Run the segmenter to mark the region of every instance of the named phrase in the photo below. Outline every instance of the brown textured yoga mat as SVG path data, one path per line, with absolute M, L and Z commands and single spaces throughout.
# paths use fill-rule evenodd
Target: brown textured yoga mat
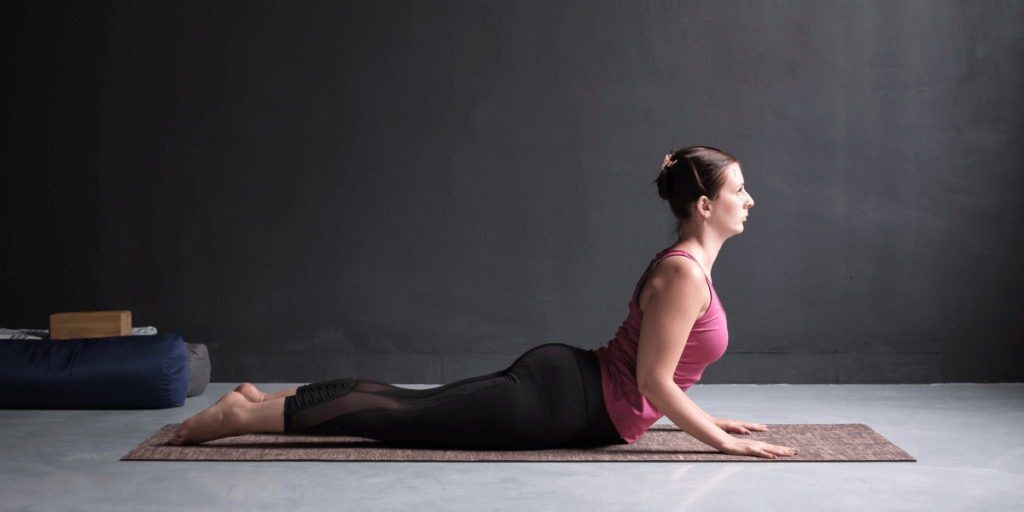
M 696 440 L 673 425 L 655 425 L 634 443 L 589 447 L 566 447 L 538 450 L 499 450 L 390 446 L 378 441 L 355 437 L 270 434 L 253 434 L 222 439 L 198 445 L 176 446 L 166 442 L 178 428 L 178 423 L 164 427 L 120 460 L 257 461 L 353 461 L 548 462 L 676 461 L 685 462 L 721 461 L 738 462 L 841 462 L 864 461 L 916 461 L 912 457 L 867 426 L 860 424 L 791 424 L 769 425 L 770 433 L 754 432 L 748 438 L 798 449 L 799 454 L 792 458 L 767 459 L 749 456 L 725 455 Z

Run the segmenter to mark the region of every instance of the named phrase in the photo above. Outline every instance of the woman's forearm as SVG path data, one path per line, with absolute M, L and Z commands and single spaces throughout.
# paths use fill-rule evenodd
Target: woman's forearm
M 714 422 L 718 419 L 717 418 L 709 414 L 698 407 L 703 415 L 709 419 L 710 421 Z
M 713 423 L 715 418 L 700 409 L 675 383 L 650 385 L 644 392 L 644 396 L 673 422 L 683 430 L 695 438 L 721 451 L 725 445 L 735 439 Z

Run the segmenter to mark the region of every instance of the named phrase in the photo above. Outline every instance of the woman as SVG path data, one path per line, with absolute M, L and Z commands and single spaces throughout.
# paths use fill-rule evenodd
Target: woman
M 745 189 L 741 168 L 734 157 L 712 147 L 690 146 L 666 155 L 657 181 L 659 196 L 668 201 L 677 221 L 678 242 L 656 255 L 637 285 L 629 305 L 629 314 L 610 344 L 593 352 L 558 343 L 535 346 L 505 370 L 424 390 L 410 390 L 368 380 L 338 379 L 265 394 L 246 382 L 206 410 L 188 419 L 169 442 L 179 445 L 256 432 L 296 432 L 358 436 L 396 443 L 410 442 L 509 448 L 546 448 L 572 443 L 632 443 L 663 415 L 692 436 L 724 453 L 772 458 L 794 456 L 798 450 L 730 436 L 728 432 L 768 431 L 765 425 L 711 417 L 686 396 L 685 391 L 700 378 L 703 368 L 723 355 L 728 339 L 725 313 L 713 289 L 710 272 L 724 240 L 740 232 L 754 202 Z

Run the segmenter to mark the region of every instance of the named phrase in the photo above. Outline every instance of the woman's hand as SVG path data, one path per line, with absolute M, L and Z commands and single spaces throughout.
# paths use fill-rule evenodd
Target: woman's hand
M 742 434 L 746 435 L 753 431 L 767 432 L 768 430 L 767 426 L 762 424 L 757 424 L 726 418 L 713 418 L 713 423 L 724 431 L 727 432 Z
M 774 445 L 748 439 L 740 439 L 734 438 L 719 450 L 724 453 L 734 455 L 742 455 L 755 456 L 774 459 L 778 456 L 789 457 L 796 455 L 798 451 L 792 448 Z

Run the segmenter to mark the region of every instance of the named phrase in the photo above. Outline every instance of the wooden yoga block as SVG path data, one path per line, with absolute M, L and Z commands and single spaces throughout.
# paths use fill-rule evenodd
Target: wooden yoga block
M 50 315 L 50 339 L 68 339 L 122 336 L 130 335 L 132 331 L 131 312 L 126 310 L 124 311 L 110 311 L 59 313 Z

